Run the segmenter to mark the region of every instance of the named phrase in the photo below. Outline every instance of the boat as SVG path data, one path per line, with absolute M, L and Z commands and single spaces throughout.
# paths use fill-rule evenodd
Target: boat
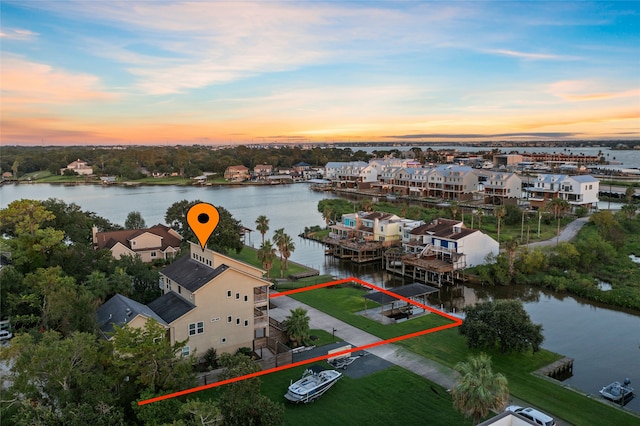
M 336 370 L 327 370 L 317 364 L 306 369 L 301 379 L 293 383 L 289 386 L 286 394 L 284 395 L 286 399 L 293 403 L 308 403 L 320 397 L 342 377 L 342 374 Z
M 626 378 L 622 384 L 620 382 L 616 381 L 604 387 L 600 390 L 600 394 L 605 398 L 612 401 L 623 405 L 627 402 L 634 397 L 634 389 L 630 385 L 630 379 Z

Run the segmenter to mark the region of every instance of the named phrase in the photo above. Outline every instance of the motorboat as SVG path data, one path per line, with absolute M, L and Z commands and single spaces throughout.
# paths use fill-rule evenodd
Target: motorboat
M 604 387 L 600 390 L 600 394 L 605 398 L 612 401 L 623 405 L 627 402 L 634 397 L 634 389 L 630 385 L 630 379 L 626 378 L 622 384 L 620 382 L 616 381 Z
M 318 365 L 314 365 L 305 370 L 301 379 L 291 384 L 288 388 L 285 398 L 291 402 L 296 403 L 307 403 L 320 397 L 342 377 L 342 374 L 336 370 L 328 370 Z

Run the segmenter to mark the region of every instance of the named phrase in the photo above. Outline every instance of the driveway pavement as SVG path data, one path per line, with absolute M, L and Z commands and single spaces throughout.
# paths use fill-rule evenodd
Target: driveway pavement
M 448 390 L 451 389 L 460 376 L 458 372 L 437 362 L 411 352 L 394 344 L 386 344 L 367 349 L 367 352 L 375 356 L 368 359 L 370 355 L 359 358 L 344 373 L 357 378 L 385 368 L 390 364 L 395 364 L 436 383 Z M 381 339 L 335 318 L 303 303 L 286 296 L 282 296 L 272 299 L 273 308 L 270 309 L 270 316 L 279 321 L 284 321 L 292 309 L 301 308 L 306 309 L 310 320 L 310 327 L 314 329 L 321 329 L 331 333 L 335 328 L 335 335 L 354 347 L 366 345 L 370 343 L 383 341 Z M 344 342 L 329 346 L 318 347 L 312 351 L 304 352 L 294 355 L 296 361 L 326 354 L 329 349 L 344 345 Z M 532 406 L 521 400 L 511 397 L 508 405 L 518 405 L 527 407 Z M 571 424 L 556 418 L 557 426 L 569 426 Z M 355 351 L 352 356 L 360 355 L 362 351 Z M 578 227 L 573 234 L 577 233 Z
M 553 246 L 557 244 L 557 242 L 562 241 L 566 242 L 572 240 L 577 234 L 580 229 L 589 221 L 589 216 L 585 217 L 579 218 L 569 223 L 566 227 L 562 229 L 558 238 L 555 237 L 551 239 L 532 243 L 528 244 L 528 247 L 534 248 L 535 247 L 542 247 Z

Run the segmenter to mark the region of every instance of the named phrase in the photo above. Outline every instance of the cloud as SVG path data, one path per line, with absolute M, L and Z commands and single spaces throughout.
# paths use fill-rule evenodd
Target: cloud
M 584 80 L 565 80 L 552 83 L 548 88 L 547 92 L 554 96 L 570 102 L 592 101 L 612 99 L 632 97 L 640 97 L 640 89 L 635 88 L 631 89 L 615 91 L 605 90 L 593 91 L 605 85 L 599 82 Z
M 115 99 L 116 95 L 103 90 L 100 80 L 92 75 L 81 73 L 73 73 L 51 67 L 45 64 L 24 60 L 17 55 L 3 55 L 1 72 L 3 105 L 2 109 L 6 112 L 13 108 L 32 107 L 37 104 L 71 104 L 77 102 Z
M 4 28 L 0 33 L 0 38 L 6 40 L 29 41 L 36 39 L 39 35 L 38 33 L 23 29 L 11 28 Z
M 484 50 L 488 53 L 500 55 L 507 56 L 515 57 L 528 60 L 579 60 L 580 58 L 574 56 L 540 53 L 535 53 L 521 52 L 512 50 L 498 49 L 492 49 L 490 50 Z

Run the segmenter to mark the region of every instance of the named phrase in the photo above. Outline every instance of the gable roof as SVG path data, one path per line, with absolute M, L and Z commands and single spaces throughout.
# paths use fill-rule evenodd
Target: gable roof
M 189 302 L 172 291 L 170 291 L 151 302 L 148 306 L 151 309 L 167 323 L 171 323 L 193 309 L 195 309 L 195 305 Z
M 114 332 L 114 325 L 122 326 L 138 315 L 142 315 L 148 318 L 153 318 L 163 325 L 168 326 L 166 322 L 148 306 L 135 301 L 120 294 L 116 294 L 97 309 L 97 323 L 102 332 L 108 334 Z
M 162 270 L 161 273 L 189 291 L 194 292 L 228 269 L 229 267 L 223 264 L 214 269 L 192 259 L 188 255 L 180 258 Z
M 156 248 L 164 251 L 169 247 L 179 247 L 182 240 L 182 238 L 178 236 L 168 227 L 160 224 L 145 229 L 123 230 L 118 231 L 96 232 L 96 249 L 111 248 L 118 242 L 122 244 L 126 247 L 134 251 L 130 244 L 131 240 L 145 233 L 150 233 L 161 237 L 161 246 Z M 150 249 L 145 247 L 145 250 Z

